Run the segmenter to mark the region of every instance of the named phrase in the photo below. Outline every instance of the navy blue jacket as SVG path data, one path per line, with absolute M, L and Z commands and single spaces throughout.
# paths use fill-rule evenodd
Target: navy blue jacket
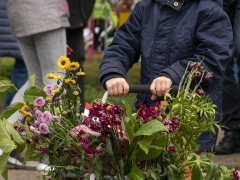
M 203 64 L 207 70 L 214 73 L 214 78 L 206 80 L 202 83 L 203 89 L 209 94 L 211 99 L 217 106 L 218 113 L 216 120 L 220 120 L 222 106 L 221 105 L 222 98 L 221 93 L 226 66 L 232 55 L 233 47 L 233 36 L 230 22 L 227 15 L 223 10 L 220 4 L 210 0 L 142 0 L 137 3 L 134 8 L 132 13 L 128 19 L 115 33 L 113 41 L 107 49 L 105 53 L 103 61 L 100 66 L 100 73 L 99 78 L 104 87 L 106 80 L 115 77 L 122 77 L 127 79 L 126 75 L 128 71 L 139 59 L 141 54 L 141 84 L 151 84 L 154 79 L 160 76 L 165 76 L 170 78 L 174 84 L 179 84 L 181 78 L 189 61 L 200 62 L 204 56 Z M 209 151 L 211 147 L 215 142 L 216 136 L 211 139 L 209 134 L 200 138 L 201 150 Z M 150 106 L 156 103 L 150 100 L 151 94 L 137 94 L 136 107 L 144 103 Z M 158 102 L 160 99 L 156 99 Z
M 6 56 L 13 57 L 17 59 L 23 59 L 18 45 L 16 40 L 12 35 L 7 15 L 7 5 L 8 1 L 6 0 L 0 0 L 0 57 Z

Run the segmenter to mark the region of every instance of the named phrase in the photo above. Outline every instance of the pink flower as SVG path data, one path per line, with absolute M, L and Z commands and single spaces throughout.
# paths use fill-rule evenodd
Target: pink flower
M 45 99 L 43 97 L 39 97 L 34 101 L 34 105 L 40 107 L 42 107 L 45 103 Z
M 168 147 L 168 151 L 172 153 L 172 152 L 176 152 L 177 151 L 177 147 L 173 145 L 172 145 Z
M 50 132 L 48 127 L 46 123 L 40 123 L 39 128 L 40 132 L 43 134 L 48 134 Z
M 39 127 L 39 126 L 41 122 L 40 120 L 35 120 L 34 122 L 34 126 Z
M 36 127 L 31 126 L 30 127 L 30 131 L 36 136 L 38 136 L 42 133 L 35 128 Z
M 83 131 L 90 134 L 94 136 L 100 136 L 101 134 L 101 133 L 91 130 L 91 129 L 84 125 L 80 125 L 75 127 L 69 131 L 70 135 L 73 135 L 71 136 L 75 137 L 82 131 Z
M 34 111 L 34 116 L 38 119 L 36 120 L 41 120 L 43 113 L 41 111 L 37 110 Z
M 50 85 L 46 85 L 48 86 L 45 86 L 43 90 L 45 90 L 43 91 L 47 93 L 45 94 L 49 94 L 47 95 L 51 94 L 51 90 L 54 89 L 54 86 Z
M 55 120 L 55 122 L 60 123 L 60 119 L 59 116 L 52 116 L 53 120 Z
M 42 116 L 41 121 L 41 122 L 45 123 L 49 123 L 51 119 L 52 116 L 50 112 L 49 111 L 45 111 Z

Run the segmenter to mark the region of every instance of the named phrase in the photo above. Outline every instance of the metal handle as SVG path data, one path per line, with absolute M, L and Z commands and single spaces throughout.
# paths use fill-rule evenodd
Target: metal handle
M 130 84 L 129 87 L 129 93 L 151 93 L 150 89 L 150 85 L 136 85 Z M 178 90 L 178 85 L 173 85 L 172 87 L 171 85 L 171 90 L 169 91 L 175 94 L 177 94 Z M 103 96 L 102 98 L 102 102 L 105 103 L 107 101 L 108 95 L 109 97 L 108 91 L 106 91 Z

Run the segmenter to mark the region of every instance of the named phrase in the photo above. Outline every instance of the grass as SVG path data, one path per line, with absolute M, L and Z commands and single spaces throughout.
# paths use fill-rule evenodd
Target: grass
M 87 102 L 91 103 L 93 100 L 101 98 L 105 92 L 105 91 L 99 81 L 98 74 L 99 76 L 99 66 L 102 60 L 102 58 L 103 54 L 95 54 L 94 53 L 92 62 L 89 62 L 88 59 L 86 61 L 84 65 L 86 75 L 85 78 L 86 78 L 85 83 L 85 98 Z M 2 76 L 10 78 L 11 75 L 14 62 L 15 62 L 13 58 L 10 58 L 6 57 L 4 58 L 0 58 L 0 76 Z M 128 80 L 129 84 L 139 84 L 140 68 L 140 63 L 136 64 L 135 64 L 133 68 L 129 70 L 128 75 Z M 137 95 L 133 94 L 129 94 L 121 97 L 112 97 L 110 98 L 112 102 L 120 105 L 123 103 L 120 101 L 124 100 L 127 101 L 134 109 L 135 96 Z M 6 94 L 7 93 L 1 93 L 0 91 L 0 102 L 4 102 Z

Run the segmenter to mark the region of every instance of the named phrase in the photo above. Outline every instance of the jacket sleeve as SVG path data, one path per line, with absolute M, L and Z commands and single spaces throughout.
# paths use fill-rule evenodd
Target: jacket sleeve
M 122 77 L 126 79 L 128 70 L 132 67 L 134 63 L 138 62 L 140 55 L 141 50 L 140 49 L 140 40 L 141 20 L 142 14 L 140 5 L 137 3 L 132 13 L 129 17 L 127 21 L 115 32 L 113 40 L 105 52 L 104 56 L 103 61 L 100 65 L 99 69 L 100 69 L 99 79 L 103 86 L 105 86 L 105 83 L 108 79 L 116 77 Z
M 195 50 L 194 57 L 183 59 L 181 59 L 172 64 L 171 66 L 163 70 L 160 75 L 166 76 L 173 80 L 173 84 L 179 84 L 181 78 L 189 61 L 199 62 L 204 58 L 202 65 L 206 67 L 208 71 L 213 72 L 215 77 L 209 79 L 205 79 L 202 84 L 202 87 L 213 87 L 213 84 L 223 81 L 224 76 L 226 67 L 228 62 L 231 58 L 233 50 L 233 36 L 231 27 L 232 27 L 228 17 L 221 7 L 216 6 L 206 12 L 201 22 L 196 30 L 195 38 L 196 46 Z

